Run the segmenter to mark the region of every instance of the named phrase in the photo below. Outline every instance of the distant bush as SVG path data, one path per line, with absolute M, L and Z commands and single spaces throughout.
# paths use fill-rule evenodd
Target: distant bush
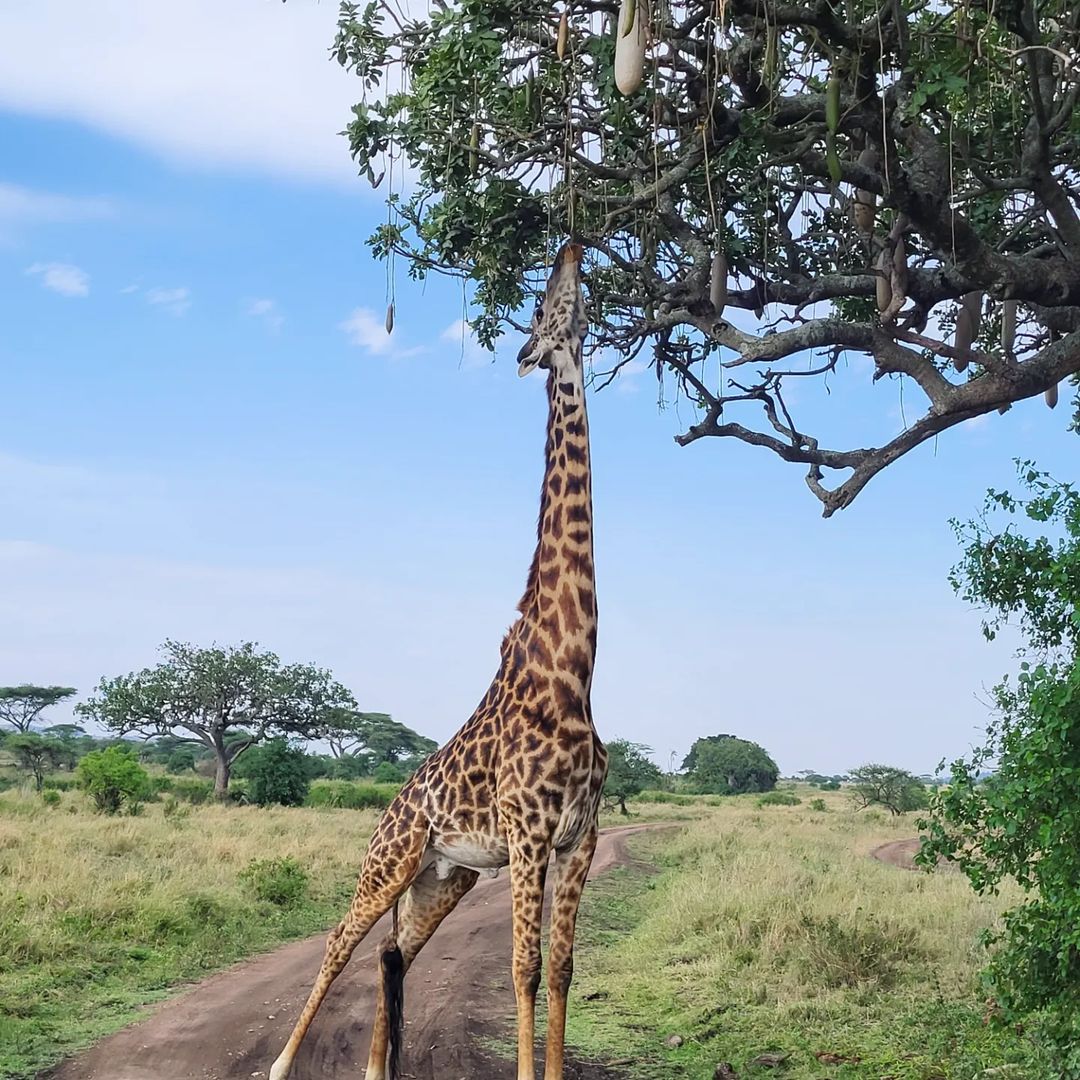
M 312 783 L 304 804 L 309 807 L 325 807 L 351 809 L 383 809 L 387 807 L 401 788 L 398 784 L 384 784 L 331 780 Z
M 104 750 L 91 752 L 81 759 L 78 766 L 79 779 L 98 811 L 110 814 L 118 813 L 125 805 L 129 808 L 145 799 L 150 791 L 149 775 L 139 763 L 132 749 L 118 746 L 113 746 Z
M 79 783 L 77 776 L 46 776 L 43 780 L 42 787 L 46 790 L 61 791 L 75 789 Z
M 809 805 L 810 809 L 817 812 L 828 812 L 829 808 L 825 800 L 820 798 L 814 798 Z
M 171 779 L 168 790 L 174 799 L 182 800 L 192 805 L 199 805 L 209 802 L 213 795 L 213 785 L 211 781 L 199 779 L 194 777 L 179 777 Z
M 787 792 L 779 791 L 773 791 L 764 795 L 757 800 L 758 806 L 767 806 L 776 805 L 793 806 L 801 804 L 802 800 L 798 797 Z
M 375 768 L 372 774 L 373 780 L 377 783 L 394 783 L 401 784 L 406 778 L 408 774 L 406 769 L 398 763 L 383 761 Z
M 682 806 L 689 806 L 700 800 L 693 796 L 668 792 L 654 789 L 642 790 L 635 798 L 635 801 L 641 802 L 670 804 Z
M 822 791 L 835 791 L 840 790 L 841 786 L 840 782 L 833 780 L 829 780 L 821 783 L 819 786 Z
M 252 890 L 258 899 L 283 907 L 294 906 L 305 896 L 308 886 L 308 875 L 296 860 L 290 856 L 272 859 L 254 860 L 240 873 L 240 877 Z
M 60 805 L 62 800 L 60 792 L 52 789 L 42 790 L 42 800 L 43 804 L 49 807 L 54 808 Z

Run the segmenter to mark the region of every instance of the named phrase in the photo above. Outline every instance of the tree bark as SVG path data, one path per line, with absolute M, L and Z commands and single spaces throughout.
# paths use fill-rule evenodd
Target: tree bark
M 231 763 L 223 746 L 215 747 L 216 765 L 214 794 L 216 799 L 223 801 L 228 798 L 228 788 L 231 772 Z

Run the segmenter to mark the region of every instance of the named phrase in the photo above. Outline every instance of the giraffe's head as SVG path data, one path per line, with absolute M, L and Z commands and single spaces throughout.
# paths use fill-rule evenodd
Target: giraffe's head
M 583 247 L 576 243 L 567 243 L 559 251 L 544 293 L 533 315 L 529 338 L 518 354 L 519 375 L 524 376 L 537 367 L 569 372 L 581 365 L 581 346 L 587 330 L 587 322 L 582 294 L 580 273 Z

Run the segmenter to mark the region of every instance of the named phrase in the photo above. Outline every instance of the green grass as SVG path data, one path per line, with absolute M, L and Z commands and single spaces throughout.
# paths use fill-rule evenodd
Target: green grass
M 719 1062 L 729 1062 L 741 1078 L 782 1077 L 786 1080 L 961 1080 L 1009 1063 L 1011 1079 L 1043 1080 L 1053 1074 L 1037 1048 L 1017 1032 L 984 1023 L 985 1003 L 976 975 L 982 956 L 977 933 L 997 918 L 998 904 L 975 897 L 959 874 L 944 872 L 929 876 L 897 870 L 866 858 L 873 846 L 915 832 L 911 819 L 895 822 L 855 814 L 842 796 L 830 796 L 827 816 L 805 806 L 758 809 L 753 799 L 733 799 L 682 829 L 640 835 L 629 842 L 642 863 L 590 883 L 582 907 L 567 1039 L 583 1057 L 617 1062 L 634 1077 L 711 1079 Z M 789 1055 L 778 1068 L 753 1063 L 762 1054 Z M 671 1034 L 685 1040 L 677 1049 L 664 1045 Z
M 147 1003 L 164 997 L 177 985 L 196 980 L 241 958 L 326 928 L 340 918 L 354 889 L 356 871 L 377 815 L 370 811 L 283 809 L 169 803 L 146 805 L 139 816 L 110 818 L 90 813 L 80 793 L 64 791 L 58 808 L 49 808 L 38 798 L 10 791 L 0 796 L 0 1078 L 25 1077 L 125 1024 Z

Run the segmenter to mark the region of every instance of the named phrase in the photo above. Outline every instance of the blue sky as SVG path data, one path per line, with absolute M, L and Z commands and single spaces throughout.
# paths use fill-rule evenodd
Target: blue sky
M 67 33 L 71 5 L 52 0 L 16 0 L 0 9 L 0 381 L 0 682 L 60 682 L 88 691 L 98 679 L 152 663 L 162 639 L 257 640 L 285 657 L 329 665 L 361 701 L 442 740 L 466 719 L 490 680 L 532 554 L 545 416 L 542 382 L 515 377 L 513 336 L 494 364 L 462 332 L 462 293 L 446 281 L 417 285 L 398 267 L 396 331 L 384 335 L 387 273 L 363 244 L 385 210 L 353 175 L 341 131 L 359 84 L 324 59 L 336 17 L 333 3 L 194 0 L 180 7 L 102 0 L 77 36 Z M 983 690 L 1011 665 L 1008 644 L 985 645 L 976 614 L 953 596 L 944 578 L 957 553 L 947 518 L 974 512 L 986 487 L 1010 482 L 1012 457 L 1030 456 L 1070 479 L 1077 447 L 1064 415 L 1035 402 L 953 432 L 885 471 L 848 510 L 824 522 L 798 468 L 742 445 L 708 440 L 680 450 L 671 439 L 693 415 L 684 401 L 658 410 L 655 378 L 645 371 L 591 397 L 601 635 L 593 704 L 600 733 L 648 743 L 663 764 L 701 735 L 728 731 L 763 743 L 785 769 L 841 770 L 873 758 L 924 771 L 976 740 L 984 720 Z M 839 446 L 883 442 L 903 422 L 897 384 L 871 385 L 869 366 L 855 361 L 830 387 L 804 386 L 795 404 Z

